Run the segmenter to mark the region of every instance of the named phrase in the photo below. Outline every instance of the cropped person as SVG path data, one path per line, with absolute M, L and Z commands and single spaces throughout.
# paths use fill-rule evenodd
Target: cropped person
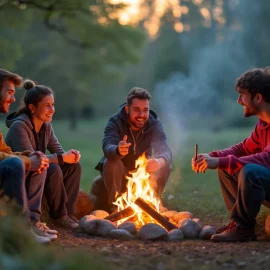
M 48 243 L 53 239 L 57 238 L 56 231 L 50 230 L 45 224 L 40 231 L 40 227 L 35 225 L 40 224 L 41 202 L 44 186 L 46 174 L 46 170 L 49 165 L 48 163 L 48 159 L 43 153 L 36 151 L 12 152 L 11 148 L 7 146 L 3 139 L 2 133 L 0 131 L 0 196 L 2 200 L 15 200 L 22 208 L 24 213 L 29 221 L 31 220 L 33 236 L 38 243 Z M 0 113 L 8 113 L 10 105 L 15 101 L 15 86 L 20 87 L 23 81 L 19 75 L 0 68 Z M 35 193 L 27 194 L 26 189 L 27 181 L 25 176 L 30 173 L 35 174 L 37 178 L 35 185 Z
M 23 151 L 27 150 L 34 151 L 39 151 L 45 154 L 47 149 L 50 153 L 47 156 L 49 160 L 49 166 L 47 170 L 46 180 L 44 189 L 44 193 L 50 210 L 50 214 L 53 219 L 55 225 L 68 228 L 75 229 L 79 226 L 75 215 L 77 198 L 79 191 L 81 172 L 80 159 L 80 155 L 79 151 L 72 149 L 65 152 L 54 133 L 51 123 L 55 110 L 54 103 L 54 94 L 51 88 L 41 85 L 36 85 L 33 81 L 27 80 L 24 83 L 24 87 L 27 91 L 24 97 L 24 106 L 18 111 L 9 115 L 6 120 L 6 124 L 9 129 L 6 138 L 6 143 L 15 151 Z M 30 194 L 36 182 L 36 175 L 31 174 L 28 178 L 29 185 L 27 190 Z
M 192 158 L 192 170 L 203 173 L 208 169 L 218 169 L 218 175 L 225 204 L 231 215 L 231 221 L 225 226 L 221 227 L 211 239 L 213 241 L 235 242 L 239 241 L 256 240 L 255 229 L 256 217 L 259 212 L 261 205 L 264 204 L 269 207 L 270 203 L 270 102 L 270 68 L 255 68 L 257 69 L 248 70 L 237 79 L 235 89 L 239 94 L 237 102 L 244 108 L 244 117 L 257 116 L 258 121 L 251 135 L 240 143 L 223 150 L 214 151 L 207 154 L 199 154 L 196 160 Z

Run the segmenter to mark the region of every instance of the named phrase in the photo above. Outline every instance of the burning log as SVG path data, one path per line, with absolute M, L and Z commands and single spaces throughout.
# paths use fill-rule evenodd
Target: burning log
M 136 205 L 140 207 L 140 208 L 154 219 L 169 231 L 173 229 L 177 229 L 177 227 L 166 219 L 166 218 L 161 215 L 146 203 L 143 199 L 139 198 L 137 198 L 135 202 Z
M 125 218 L 127 218 L 133 215 L 134 213 L 133 209 L 130 206 L 118 212 L 112 214 L 106 217 L 105 219 L 113 222 L 121 220 Z

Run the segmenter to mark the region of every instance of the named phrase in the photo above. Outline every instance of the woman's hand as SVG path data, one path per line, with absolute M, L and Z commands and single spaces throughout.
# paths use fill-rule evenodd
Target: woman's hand
M 72 164 L 73 163 L 78 163 L 80 160 L 81 156 L 79 151 L 72 149 L 68 151 L 61 155 L 63 156 L 63 161 L 66 163 Z
M 37 174 L 41 173 L 49 167 L 49 161 L 46 155 L 39 151 L 35 151 L 37 152 L 33 152 L 29 157 L 31 162 L 31 171 L 35 171 Z

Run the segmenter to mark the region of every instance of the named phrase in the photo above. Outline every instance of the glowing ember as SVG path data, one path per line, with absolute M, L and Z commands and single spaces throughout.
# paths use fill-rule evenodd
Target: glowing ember
M 136 161 L 135 167 L 137 168 L 136 172 L 131 173 L 132 177 L 127 177 L 128 181 L 127 186 L 127 191 L 119 197 L 117 199 L 114 203 L 118 207 L 118 211 L 121 211 L 129 206 L 133 209 L 136 214 L 132 215 L 137 217 L 136 224 L 138 228 L 147 223 L 158 223 L 153 219 L 147 215 L 134 203 L 137 198 L 142 198 L 158 212 L 159 210 L 160 199 L 156 197 L 154 192 L 151 188 L 149 179 L 151 175 L 146 171 L 147 159 L 144 154 L 139 157 Z M 118 222 L 119 224 L 124 222 L 127 218 Z

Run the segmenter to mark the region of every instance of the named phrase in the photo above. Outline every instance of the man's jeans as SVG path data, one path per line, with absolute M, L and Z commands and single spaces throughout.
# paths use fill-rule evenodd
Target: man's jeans
M 23 209 L 23 213 L 28 216 L 29 212 L 27 202 L 27 197 L 25 187 L 25 170 L 23 162 L 20 158 L 16 157 L 11 157 L 0 161 L 0 190 L 3 190 L 4 195 L 9 197 L 10 199 L 14 199 Z
M 254 164 L 248 164 L 242 168 L 238 173 L 230 174 L 224 170 L 218 170 L 218 174 L 222 191 L 223 197 L 227 208 L 231 213 L 231 219 L 237 222 L 240 227 L 247 228 L 254 228 L 256 221 L 256 217 L 259 212 L 261 204 L 265 201 L 270 202 L 270 170 L 260 165 Z

